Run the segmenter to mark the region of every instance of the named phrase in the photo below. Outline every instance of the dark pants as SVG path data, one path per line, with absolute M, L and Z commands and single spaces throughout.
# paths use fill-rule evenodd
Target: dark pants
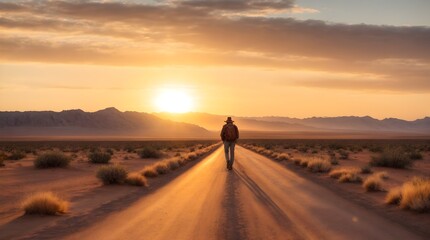
M 227 160 L 227 165 L 233 166 L 234 161 L 234 157 L 235 141 L 230 142 L 228 141 L 224 141 L 224 147 L 226 162 Z

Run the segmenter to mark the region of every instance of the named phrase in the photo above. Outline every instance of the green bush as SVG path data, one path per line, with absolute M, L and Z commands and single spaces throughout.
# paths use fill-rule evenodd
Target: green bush
M 139 153 L 140 157 L 143 158 L 160 158 L 161 156 L 161 152 L 153 148 L 147 147 L 145 148 L 143 148 Z
M 408 154 L 403 151 L 402 149 L 398 148 L 388 148 L 383 151 L 379 156 L 373 157 L 370 163 L 373 166 L 387 167 L 398 168 L 405 168 L 411 166 L 413 162 Z
M 67 167 L 69 164 L 71 160 L 68 156 L 61 152 L 46 152 L 46 153 L 39 155 L 34 161 L 34 166 L 37 168 L 50 168 Z
M 91 152 L 88 157 L 90 162 L 93 163 L 108 163 L 111 159 L 111 154 L 103 152 Z
M 109 166 L 103 166 L 98 169 L 96 177 L 97 176 L 105 185 L 116 184 L 120 184 L 124 183 L 127 177 L 127 172 L 124 167 L 123 167 L 119 165 L 113 165 Z

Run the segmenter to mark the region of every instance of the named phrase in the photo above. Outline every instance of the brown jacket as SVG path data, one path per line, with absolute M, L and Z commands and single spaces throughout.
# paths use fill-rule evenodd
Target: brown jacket
M 225 135 L 226 127 L 228 123 L 224 125 L 221 132 L 220 136 L 221 136 L 222 141 L 225 141 Z M 233 124 L 234 127 L 236 132 L 236 137 L 235 142 L 238 138 L 239 140 L 239 131 L 237 126 Z

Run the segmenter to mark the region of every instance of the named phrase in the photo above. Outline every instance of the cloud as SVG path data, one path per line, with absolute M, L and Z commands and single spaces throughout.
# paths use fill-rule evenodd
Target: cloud
M 430 91 L 426 80 L 430 73 L 430 27 L 418 27 L 334 24 L 315 20 L 300 21 L 292 18 L 275 18 L 263 16 L 253 17 L 245 16 L 249 13 L 280 10 L 297 11 L 309 11 L 296 5 L 294 1 L 259 1 L 255 0 L 215 1 L 187 0 L 189 1 L 162 1 L 157 4 L 142 4 L 113 1 L 109 2 L 85 1 L 50 1 L 0 2 L 0 26 L 3 34 L 0 38 L 1 61 L 35 61 L 55 63 L 76 63 L 149 66 L 159 65 L 192 65 L 196 66 L 225 65 L 344 73 L 345 72 L 383 76 L 385 80 L 367 85 L 376 88 L 388 87 L 397 90 L 423 89 Z M 303 81 L 303 86 L 328 87 L 340 86 L 363 89 L 368 82 L 358 83 L 352 82 L 346 79 L 342 85 L 341 79 L 326 79 L 322 81 Z M 416 86 L 407 88 L 407 84 Z

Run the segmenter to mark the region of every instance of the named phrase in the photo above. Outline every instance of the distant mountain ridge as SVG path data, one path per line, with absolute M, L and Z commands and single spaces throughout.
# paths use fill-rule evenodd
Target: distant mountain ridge
M 218 137 L 219 132 L 227 116 L 193 112 L 180 114 L 172 113 L 148 113 L 127 111 L 122 112 L 113 107 L 93 112 L 86 112 L 80 109 L 66 110 L 60 112 L 48 111 L 30 111 L 22 112 L 14 111 L 0 112 L 0 137 L 6 138 L 10 137 L 33 136 L 39 137 L 62 136 L 92 136 L 154 138 L 209 138 Z M 354 133 L 359 133 L 375 135 L 389 133 L 398 133 L 403 136 L 411 135 L 430 136 L 430 117 L 409 121 L 393 118 L 388 118 L 380 120 L 367 116 L 361 117 L 352 116 L 334 117 L 314 117 L 301 119 L 295 118 L 270 116 L 262 117 L 233 117 L 242 132 L 242 137 L 260 137 L 273 136 L 277 137 L 288 136 L 300 136 L 292 133 L 303 133 L 309 136 L 314 133 L 323 136 L 331 136 L 323 134 Z
M 411 133 L 430 134 L 430 117 L 409 121 L 393 118 L 388 118 L 381 120 L 376 119 L 369 116 L 360 117 L 354 116 L 330 117 L 315 117 L 299 119 L 300 118 L 279 117 L 270 116 L 266 117 L 232 117 L 242 130 L 253 131 L 290 131 L 321 132 L 337 132 L 346 131 L 353 132 L 357 131 L 376 132 L 388 132 Z M 159 117 L 198 125 L 210 130 L 217 130 L 226 118 L 226 116 L 203 113 L 186 113 L 182 114 L 160 113 L 154 113 Z
M 64 136 L 104 136 L 118 136 L 116 135 L 143 137 L 205 137 L 210 133 L 206 129 L 192 124 L 176 122 L 159 118 L 151 114 L 127 111 L 122 112 L 113 107 L 94 112 L 85 112 L 79 109 L 75 110 L 65 110 L 60 112 L 48 111 L 7 112 L 0 112 L 0 136 L 56 136 L 60 135 Z

